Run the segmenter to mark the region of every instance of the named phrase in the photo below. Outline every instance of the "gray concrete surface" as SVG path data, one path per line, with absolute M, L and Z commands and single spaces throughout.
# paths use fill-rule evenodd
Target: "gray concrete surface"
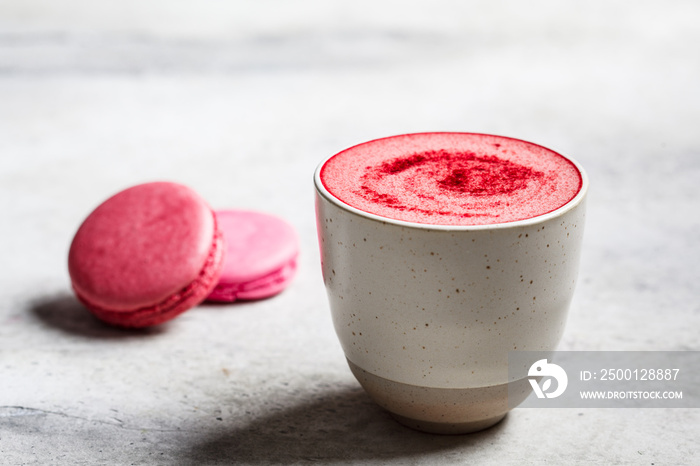
M 4 1 L 0 1 L 0 362 L 0 463 L 11 465 L 356 463 L 376 464 L 698 464 L 698 409 L 517 409 L 493 429 L 469 436 L 438 437 L 402 428 L 367 398 L 350 374 L 332 329 L 320 272 L 313 208 L 312 172 L 321 159 L 355 143 L 393 134 L 429 130 L 487 132 L 522 138 L 560 150 L 582 162 L 592 179 L 581 276 L 561 350 L 700 350 L 698 179 L 700 175 L 700 5 L 691 1 L 374 2 L 66 1 Z M 72 235 L 88 212 L 109 195 L 134 183 L 165 178 L 189 184 L 216 206 L 258 209 L 283 216 L 297 227 L 303 244 L 299 275 L 291 287 L 278 297 L 260 302 L 197 307 L 171 323 L 149 331 L 122 331 L 99 324 L 77 303 L 70 291 L 65 259 Z

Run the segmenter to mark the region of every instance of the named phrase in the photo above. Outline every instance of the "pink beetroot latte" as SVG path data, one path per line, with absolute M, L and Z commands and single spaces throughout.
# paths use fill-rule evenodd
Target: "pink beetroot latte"
M 391 219 L 424 224 L 473 226 L 513 222 L 543 215 L 564 206 L 578 194 L 582 185 L 582 177 L 574 163 L 558 153 L 528 142 L 499 136 L 465 133 L 421 133 L 384 138 L 357 145 L 335 155 L 326 161 L 320 171 L 320 179 L 326 190 L 340 201 L 362 211 Z

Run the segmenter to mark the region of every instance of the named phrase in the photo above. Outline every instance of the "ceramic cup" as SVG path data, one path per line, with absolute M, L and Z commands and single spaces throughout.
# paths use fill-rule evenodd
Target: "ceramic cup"
M 508 351 L 554 351 L 563 332 L 577 276 L 585 215 L 585 200 L 588 184 L 586 173 L 573 161 L 583 177 L 580 192 L 564 206 L 552 212 L 526 220 L 482 226 L 451 226 L 431 225 L 394 220 L 363 212 L 337 199 L 324 188 L 320 178 L 321 163 L 315 173 L 316 213 L 324 283 L 326 287 L 334 326 L 351 371 L 370 396 L 400 422 L 415 429 L 437 433 L 466 433 L 484 429 L 500 421 L 511 407 L 523 401 L 532 391 L 526 378 L 508 379 Z

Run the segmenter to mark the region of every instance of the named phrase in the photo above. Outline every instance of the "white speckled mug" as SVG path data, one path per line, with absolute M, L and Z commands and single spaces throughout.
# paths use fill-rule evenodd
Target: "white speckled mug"
M 468 226 L 432 225 L 395 220 L 367 213 L 342 202 L 325 188 L 320 176 L 323 162 L 315 172 L 316 210 L 324 282 L 327 289 L 334 326 L 352 372 L 371 397 L 402 423 L 420 430 L 439 433 L 465 433 L 484 429 L 500 421 L 509 410 L 508 396 L 519 390 L 524 401 L 531 389 L 527 379 L 508 381 L 508 352 L 515 350 L 554 350 L 562 335 L 577 276 L 584 220 L 588 179 L 579 165 L 572 161 L 581 174 L 582 184 L 578 194 L 565 205 L 549 213 L 529 219 L 499 224 Z

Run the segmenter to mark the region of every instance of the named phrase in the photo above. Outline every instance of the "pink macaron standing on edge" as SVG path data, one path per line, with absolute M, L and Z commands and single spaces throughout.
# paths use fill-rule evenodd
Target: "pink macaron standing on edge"
M 206 299 L 210 301 L 227 302 L 267 298 L 278 294 L 288 286 L 296 273 L 299 250 L 299 241 L 294 228 L 284 220 L 268 214 L 258 212 L 241 210 L 216 210 L 216 215 L 225 240 L 226 250 L 223 268 L 218 284 Z
M 69 251 L 68 266 L 73 288 L 78 298 L 98 318 L 112 325 L 137 328 L 157 325 L 173 318 L 203 301 L 216 285 L 221 273 L 225 251 L 222 235 L 212 209 L 195 191 L 183 185 L 170 182 L 153 182 L 138 185 L 117 193 L 98 206 L 85 220 L 76 233 Z

